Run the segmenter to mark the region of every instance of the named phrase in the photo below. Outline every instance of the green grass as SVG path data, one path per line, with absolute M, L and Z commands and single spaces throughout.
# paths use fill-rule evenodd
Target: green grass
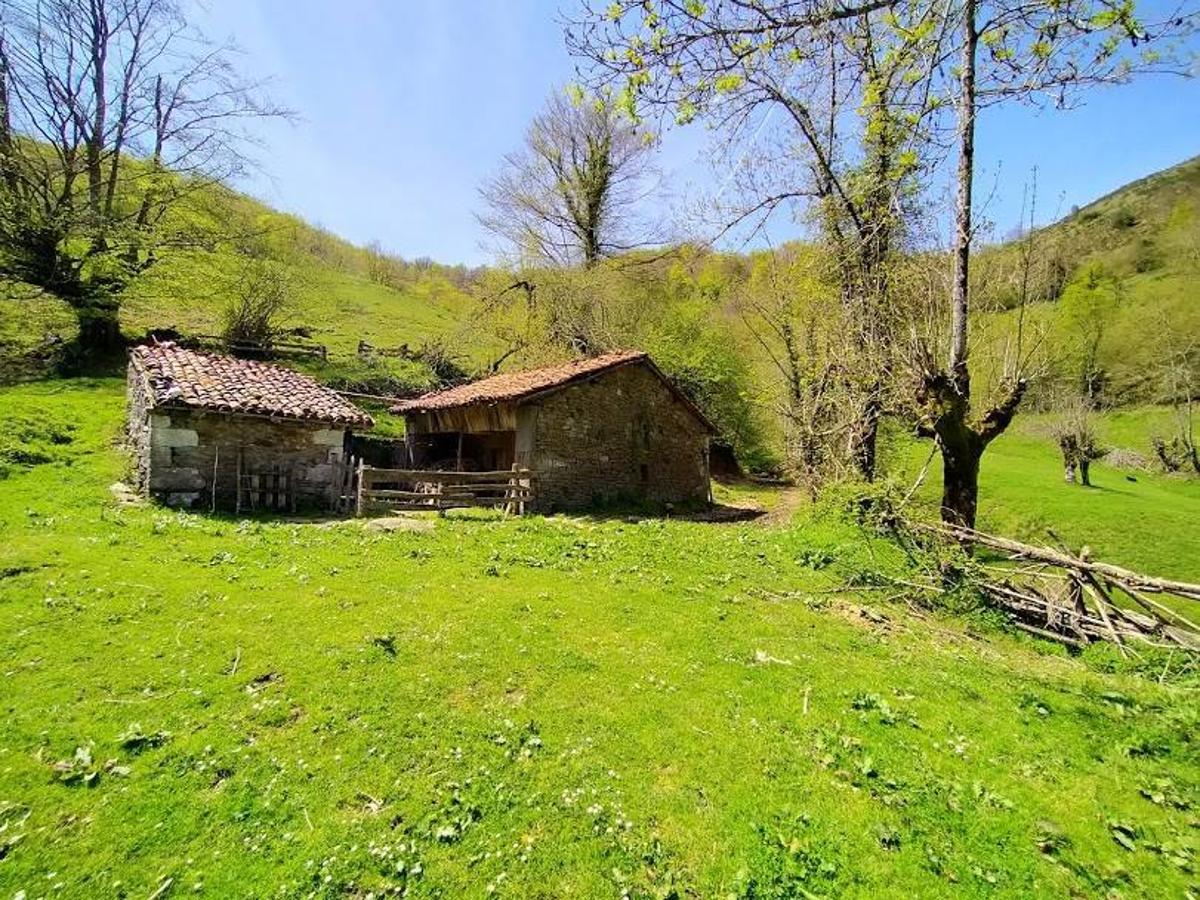
M 247 521 L 116 505 L 107 489 L 126 466 L 114 444 L 123 415 L 121 382 L 41 382 L 0 390 L 0 428 L 25 421 L 35 442 L 74 425 L 49 462 L 11 465 L 0 485 L 0 634 L 5 718 L 0 735 L 0 896 L 148 896 L 172 878 L 167 895 L 364 897 L 402 886 L 413 897 L 1099 896 L 1164 897 L 1194 892 L 1199 718 L 1193 682 L 1125 675 L 1101 648 L 1082 659 L 998 630 L 983 618 L 954 618 L 883 601 L 886 592 L 845 593 L 846 578 L 904 571 L 895 548 L 831 513 L 802 509 L 792 527 L 610 518 L 449 516 L 409 531 L 367 532 L 360 525 Z
M 1200 537 L 1196 528 L 1200 517 L 1200 479 L 1112 468 L 1101 461 L 1092 464 L 1090 488 L 1065 483 L 1060 454 L 1048 431 L 1048 416 L 1025 414 L 1016 419 L 1012 428 L 986 449 L 981 468 L 979 528 L 1043 545 L 1052 542 L 1046 531 L 1050 528 L 1075 550 L 1088 545 L 1094 557 L 1150 574 L 1200 582 Z M 1131 449 L 1152 460 L 1150 435 L 1169 432 L 1171 413 L 1164 408 L 1137 408 L 1097 416 L 1097 431 L 1102 447 Z M 894 442 L 893 475 L 905 485 L 913 483 L 932 445 L 901 440 Z M 941 488 L 940 460 L 935 456 L 917 497 L 925 515 L 934 516 Z

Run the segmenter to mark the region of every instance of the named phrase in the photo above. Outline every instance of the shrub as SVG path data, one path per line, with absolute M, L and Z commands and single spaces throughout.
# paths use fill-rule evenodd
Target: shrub
M 246 265 L 231 292 L 231 296 L 222 314 L 221 336 L 228 344 L 251 344 L 267 347 L 283 336 L 285 329 L 283 320 L 290 305 L 291 288 L 287 279 L 278 268 L 256 260 Z
M 1137 219 L 1134 213 L 1126 207 L 1122 207 L 1113 214 L 1112 221 L 1114 227 L 1120 229 L 1126 229 L 1131 228 L 1137 224 Z

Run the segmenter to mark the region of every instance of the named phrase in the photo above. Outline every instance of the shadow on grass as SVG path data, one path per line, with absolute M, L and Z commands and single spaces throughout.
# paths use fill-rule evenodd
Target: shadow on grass
M 219 508 L 214 511 L 205 508 L 193 508 L 190 512 L 215 522 L 237 523 L 250 522 L 265 524 L 298 524 L 328 527 L 358 523 L 366 528 L 373 521 L 392 519 L 431 520 L 442 518 L 454 520 L 497 521 L 523 517 L 494 508 L 451 508 L 440 513 L 434 510 L 391 510 L 383 508 L 373 510 L 361 517 L 321 509 L 301 510 L 297 512 L 247 509 L 240 512 Z M 637 504 L 616 504 L 573 510 L 563 510 L 544 513 L 533 513 L 526 517 L 568 518 L 586 521 L 621 521 L 631 523 L 654 520 L 670 520 L 721 524 L 753 521 L 765 515 L 767 510 L 716 503 L 705 505 L 671 508 L 655 507 Z

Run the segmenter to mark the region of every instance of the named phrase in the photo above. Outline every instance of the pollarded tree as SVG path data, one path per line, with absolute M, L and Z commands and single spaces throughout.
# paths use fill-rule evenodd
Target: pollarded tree
M 977 119 L 982 109 L 1009 103 L 1052 104 L 1061 108 L 1079 99 L 1084 88 L 1127 81 L 1138 71 L 1175 71 L 1169 40 L 1193 29 L 1197 12 L 1179 5 L 1151 22 L 1139 20 L 1132 0 L 957 0 L 946 7 L 946 17 L 958 34 L 956 62 L 940 66 L 935 90 L 954 113 L 956 154 L 954 232 L 951 247 L 953 269 L 950 296 L 950 324 L 945 367 L 937 363 L 938 349 L 928 344 L 917 353 L 918 374 L 915 395 L 919 412 L 919 432 L 935 439 L 943 461 L 942 518 L 950 524 L 973 528 L 976 519 L 980 460 L 987 446 L 1008 427 L 1028 386 L 1022 371 L 1008 371 L 997 394 L 979 410 L 973 402 L 969 358 L 970 267 L 974 234 L 973 203 Z
M 485 208 L 478 220 L 501 244 L 507 255 L 522 264 L 561 266 L 581 264 L 589 268 L 603 258 L 653 243 L 657 233 L 641 207 L 657 186 L 652 162 L 655 141 L 612 104 L 604 93 L 593 97 L 555 92 L 529 127 L 522 149 L 505 155 L 500 171 L 480 189 Z
M 233 64 L 234 47 L 210 44 L 190 26 L 176 0 L 7 0 L 0 12 L 0 268 L 6 274 L 58 295 L 74 309 L 80 326 L 79 344 L 86 350 L 104 349 L 120 341 L 118 312 L 125 288 L 155 261 L 166 245 L 189 240 L 182 228 L 166 229 L 169 213 L 200 189 L 239 174 L 248 165 L 249 122 L 288 114 L 262 96 L 262 84 L 241 78 Z
M 917 329 L 936 336 L 916 342 L 913 400 L 919 412 L 919 431 L 935 440 L 943 460 L 942 517 L 951 524 L 975 524 L 980 459 L 989 442 L 1006 430 L 1027 386 L 1020 371 L 1009 372 L 997 397 L 977 408 L 971 393 L 968 353 L 976 120 L 981 108 L 1009 102 L 1068 104 L 1081 88 L 1126 80 L 1139 70 L 1172 69 L 1162 49 L 1149 54 L 1146 48 L 1192 28 L 1196 13 L 1178 6 L 1149 25 L 1138 20 L 1131 0 L 875 0 L 755 0 L 619 0 L 605 7 L 589 7 L 568 33 L 570 49 L 590 61 L 598 79 L 621 83 L 624 102 L 634 110 L 645 104 L 673 107 L 684 120 L 709 107 L 713 99 L 761 90 L 795 123 L 797 140 L 811 155 L 820 199 L 857 227 L 854 243 L 873 262 L 876 226 L 853 201 L 853 179 L 864 179 L 867 199 L 881 189 L 888 212 L 900 211 L 902 227 L 907 220 L 901 200 L 914 185 L 897 176 L 935 154 L 949 135 L 957 162 L 952 171 L 955 199 L 951 287 L 933 312 L 947 314 L 949 329 L 941 329 L 941 315 Z M 831 93 L 840 73 L 854 73 L 862 115 L 852 117 L 832 103 L 827 129 L 809 99 L 824 84 Z M 822 135 L 836 133 L 838 124 L 853 125 L 860 156 L 840 173 Z M 872 163 L 872 144 L 880 130 L 898 134 L 888 145 L 902 150 L 880 180 Z M 890 303 L 864 307 L 859 325 L 869 332 L 886 320 Z M 736 128 L 738 107 L 714 120 L 717 128 Z M 848 68 L 828 64 L 825 53 L 852 60 Z M 815 193 L 803 184 L 786 196 L 802 199 Z M 880 82 L 875 70 L 895 71 L 897 80 Z M 899 335 L 884 331 L 884 346 Z M 900 93 L 879 94 L 889 84 Z M 868 52 L 871 47 L 884 47 L 882 56 Z M 930 182 L 914 187 L 928 195 Z M 868 201 L 865 210 L 886 208 Z

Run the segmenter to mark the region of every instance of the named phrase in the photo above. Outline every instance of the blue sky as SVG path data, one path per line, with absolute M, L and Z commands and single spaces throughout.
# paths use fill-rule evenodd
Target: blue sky
M 301 115 L 298 125 L 272 124 L 263 128 L 262 172 L 241 186 L 250 193 L 360 244 L 375 240 L 407 258 L 429 256 L 444 262 L 482 263 L 489 260 L 476 220 L 478 185 L 493 172 L 502 154 L 518 146 L 526 127 L 551 89 L 572 79 L 572 61 L 564 51 L 558 12 L 572 0 L 211 0 L 194 18 L 213 39 L 233 38 L 244 48 L 246 69 L 275 79 L 274 96 Z M 1019 221 L 1023 188 L 1037 166 L 1040 220 L 1096 198 L 1132 180 L 1200 153 L 1200 81 L 1154 76 L 1131 85 L 1093 92 L 1084 107 L 1066 112 L 1039 112 L 1015 107 L 986 112 L 980 124 L 977 194 L 1000 235 Z M 709 136 L 699 126 L 668 134 L 660 165 L 678 192 L 704 188 L 714 178 L 703 160 Z M 772 229 L 777 240 L 801 233 L 785 221 Z

